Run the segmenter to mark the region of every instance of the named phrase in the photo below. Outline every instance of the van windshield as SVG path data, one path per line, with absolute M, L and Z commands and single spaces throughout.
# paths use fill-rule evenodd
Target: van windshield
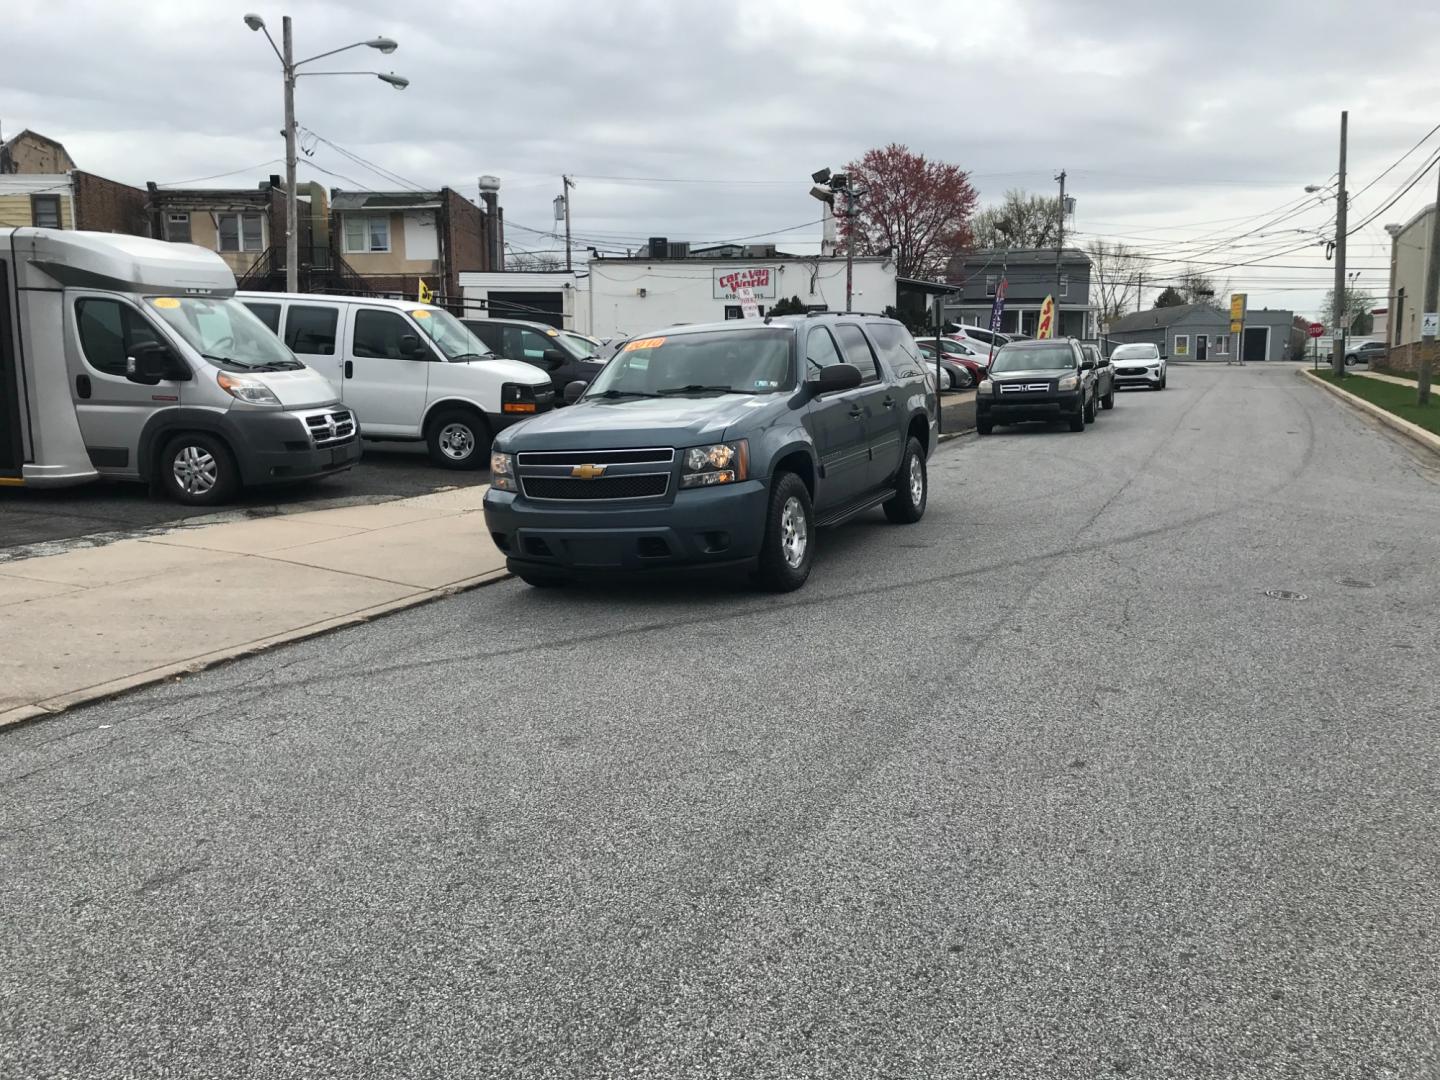
M 234 298 L 154 296 L 146 300 L 149 308 L 204 358 L 218 365 L 255 370 L 296 370 L 304 367 L 265 324 L 242 303 Z
M 434 308 L 417 308 L 410 311 L 412 318 L 443 353 L 448 361 L 460 361 L 493 358 L 493 353 L 477 336 L 452 315 L 442 309 Z

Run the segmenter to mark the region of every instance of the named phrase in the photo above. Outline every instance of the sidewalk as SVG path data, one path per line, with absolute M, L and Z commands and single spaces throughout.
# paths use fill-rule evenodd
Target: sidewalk
M 485 486 L 447 490 L 415 498 L 171 530 L 159 535 L 48 556 L 0 562 L 0 616 L 4 645 L 0 653 L 0 728 L 283 643 L 504 577 L 503 559 L 486 533 L 481 506 Z
M 1350 372 L 1355 375 L 1405 386 L 1415 389 L 1418 385 L 1417 380 L 1394 376 L 1382 373 L 1367 370 Z

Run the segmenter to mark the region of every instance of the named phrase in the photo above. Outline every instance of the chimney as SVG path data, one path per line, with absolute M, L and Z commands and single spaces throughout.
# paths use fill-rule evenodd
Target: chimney
M 504 270 L 503 228 L 503 214 L 498 203 L 498 194 L 501 184 L 499 177 L 486 174 L 478 178 L 479 193 L 485 208 L 488 229 L 487 246 L 487 262 L 491 271 Z

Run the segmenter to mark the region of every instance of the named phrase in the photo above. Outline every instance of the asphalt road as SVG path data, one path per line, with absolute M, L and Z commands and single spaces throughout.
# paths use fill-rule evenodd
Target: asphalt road
M 422 444 L 366 443 L 360 464 L 347 472 L 309 483 L 247 489 L 235 503 L 218 509 L 185 507 L 139 483 L 101 482 L 70 488 L 43 490 L 0 487 L 0 551 L 36 544 L 64 545 L 88 538 L 85 542 L 108 542 L 191 519 L 280 513 L 290 509 L 311 509 L 358 501 L 367 502 L 425 494 L 443 487 L 488 482 L 488 473 L 444 470 L 431 464 Z
M 1197 1077 L 1416 1078 L 1440 1071 L 1440 467 L 1283 368 L 1172 368 L 1165 393 L 1129 392 L 1086 433 L 1026 430 L 948 444 L 932 462 L 932 503 L 918 526 L 889 526 L 878 515 L 827 534 L 809 586 L 779 599 L 726 583 L 537 592 L 511 581 L 8 733 L 0 741 L 0 1075 L 33 1077 Z

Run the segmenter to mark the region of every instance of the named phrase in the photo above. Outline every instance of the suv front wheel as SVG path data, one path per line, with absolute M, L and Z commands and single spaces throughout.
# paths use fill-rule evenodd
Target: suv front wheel
M 772 485 L 757 574 L 760 584 L 769 591 L 786 592 L 800 588 L 808 578 L 814 559 L 814 527 L 811 500 L 804 482 L 794 473 L 782 472 L 775 477 Z

